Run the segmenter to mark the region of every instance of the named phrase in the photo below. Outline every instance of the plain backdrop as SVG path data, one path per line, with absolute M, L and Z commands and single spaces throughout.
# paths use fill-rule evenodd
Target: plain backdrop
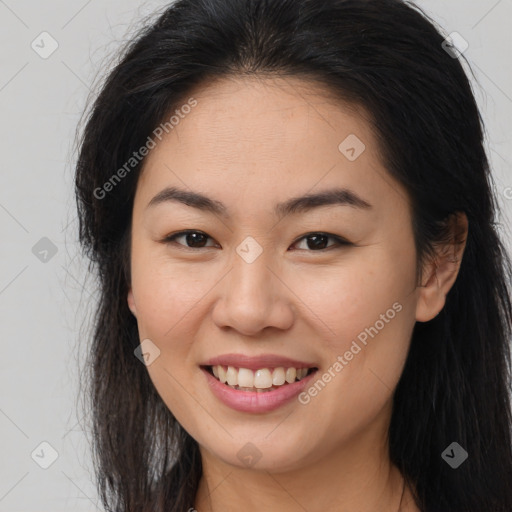
M 95 295 L 94 279 L 86 276 L 86 266 L 79 253 L 73 188 L 74 142 L 75 130 L 95 76 L 107 72 L 108 60 L 139 26 L 142 18 L 163 8 L 169 2 L 122 0 L 49 0 L 42 2 L 23 0 L 0 0 L 0 138 L 1 142 L 0 185 L 0 295 L 2 355 L 0 359 L 0 511 L 77 512 L 102 510 L 98 503 L 90 454 L 80 408 L 78 370 L 83 355 L 77 339 L 89 320 Z M 475 73 L 474 90 L 487 126 L 487 146 L 503 216 L 498 220 L 508 249 L 512 249 L 510 222 L 512 215 L 512 130 L 512 73 L 510 64 L 512 4 L 511 0 L 429 0 L 418 2 L 444 29 L 446 34 L 457 32 L 470 44 L 465 53 Z

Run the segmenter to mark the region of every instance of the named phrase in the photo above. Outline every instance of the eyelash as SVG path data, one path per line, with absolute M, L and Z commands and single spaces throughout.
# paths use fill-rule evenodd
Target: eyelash
M 210 248 L 213 246 L 209 246 L 197 248 L 189 247 L 185 245 L 176 243 L 174 239 L 193 233 L 198 233 L 205 236 L 210 239 L 214 240 L 204 232 L 197 230 L 184 230 L 168 236 L 162 240 L 163 243 L 176 244 L 187 250 L 195 251 Z M 338 246 L 348 246 L 355 245 L 339 236 L 323 232 L 310 232 L 293 241 L 293 245 L 313 235 L 320 235 L 325 236 L 336 241 Z M 329 246 L 325 248 L 316 250 L 300 249 L 309 252 L 323 252 L 336 246 Z

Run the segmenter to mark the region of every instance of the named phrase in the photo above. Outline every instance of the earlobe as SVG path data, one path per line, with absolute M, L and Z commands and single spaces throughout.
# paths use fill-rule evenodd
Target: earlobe
M 455 282 L 459 272 L 466 243 L 468 231 L 468 223 L 466 215 L 460 211 L 451 222 L 451 230 L 452 236 L 450 242 L 437 246 L 435 259 L 429 263 L 423 275 L 427 275 L 426 282 L 419 287 L 419 294 L 416 309 L 416 320 L 422 322 L 429 321 L 439 314 L 444 307 L 446 302 L 446 297 Z
M 128 305 L 130 310 L 135 317 L 137 317 L 135 303 L 132 290 L 130 287 L 127 298 Z
M 436 317 L 445 305 L 446 297 L 441 286 L 437 273 L 438 267 L 435 261 L 434 263 L 434 267 L 428 275 L 427 282 L 420 287 L 419 297 L 416 308 L 416 320 L 420 322 L 426 322 Z

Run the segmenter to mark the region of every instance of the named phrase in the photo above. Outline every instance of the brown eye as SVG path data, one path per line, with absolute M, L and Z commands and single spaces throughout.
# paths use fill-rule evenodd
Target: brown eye
M 300 238 L 294 245 L 299 241 L 306 240 L 306 248 L 314 252 L 324 250 L 328 248 L 333 247 L 327 245 L 329 239 L 333 240 L 336 242 L 333 246 L 347 245 L 352 245 L 351 243 L 338 236 L 325 233 L 310 233 Z
M 292 244 L 294 245 L 304 240 L 306 241 L 306 248 L 298 248 L 301 250 L 306 250 L 310 252 L 317 252 L 328 249 L 335 246 L 354 245 L 339 236 L 318 232 L 305 235 Z M 214 240 L 206 234 L 200 231 L 189 230 L 185 230 L 166 237 L 163 241 L 165 243 L 171 243 L 179 245 L 189 249 L 198 249 L 210 247 L 215 247 L 215 244 L 206 246 L 207 240 Z M 334 244 L 329 245 L 329 240 L 334 240 Z M 183 242 L 177 241 L 183 237 Z
M 212 238 L 202 232 L 191 230 L 186 230 L 174 234 L 165 238 L 164 241 L 170 243 L 177 243 L 178 245 L 182 245 L 187 248 L 197 248 L 212 247 L 205 245 L 207 240 Z M 183 236 L 185 243 L 175 242 Z

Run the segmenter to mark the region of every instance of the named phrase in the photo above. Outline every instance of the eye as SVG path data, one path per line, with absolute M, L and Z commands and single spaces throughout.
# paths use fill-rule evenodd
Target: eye
M 184 244 L 174 241 L 180 238 L 184 237 L 186 243 L 192 245 L 186 245 L 184 247 L 192 249 L 197 248 L 210 247 L 205 245 L 206 240 L 210 238 L 211 239 L 208 235 L 200 231 L 190 230 L 185 230 L 166 237 L 162 242 L 169 243 L 178 243 L 178 245 L 184 245 Z
M 296 240 L 293 245 L 305 239 L 307 248 L 314 250 L 308 252 L 315 252 L 324 250 L 333 246 L 354 245 L 339 236 L 321 232 L 315 232 L 313 233 L 309 233 Z M 205 245 L 208 239 L 213 240 L 213 239 L 203 232 L 194 230 L 185 230 L 168 236 L 162 241 L 165 243 L 175 243 L 190 249 L 197 249 L 209 247 L 213 247 L 216 245 Z M 325 246 L 329 239 L 334 240 L 335 244 Z M 184 236 L 185 243 L 175 242 L 178 240 Z
M 306 247 L 313 250 L 313 252 L 324 250 L 333 246 L 344 246 L 342 245 L 348 246 L 352 244 L 346 240 L 338 236 L 326 233 L 318 232 L 316 233 L 310 233 L 299 238 L 294 244 L 303 240 L 307 241 L 306 242 Z M 336 243 L 330 246 L 325 247 L 328 239 L 334 240 Z

